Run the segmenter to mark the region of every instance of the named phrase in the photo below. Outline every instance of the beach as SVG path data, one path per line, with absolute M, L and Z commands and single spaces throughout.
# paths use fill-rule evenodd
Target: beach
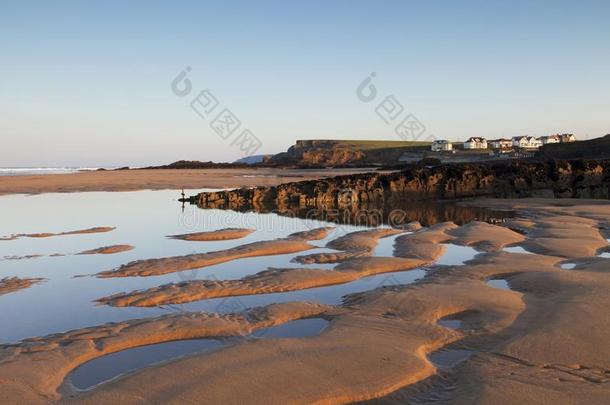
M 247 168 L 243 169 L 155 169 L 83 171 L 77 173 L 11 176 L 0 176 L 0 195 L 7 194 L 32 194 L 62 192 L 119 191 L 178 189 L 218 189 L 274 185 L 301 180 L 316 179 L 338 175 L 370 171 L 374 169 L 301 169 L 279 168 Z
M 111 253 L 17 260 L 26 275 L 22 280 L 7 278 L 3 298 L 35 297 L 37 289 L 52 291 L 56 276 L 29 264 L 39 260 L 81 260 L 62 284 L 95 286 L 108 279 L 111 288 L 91 290 L 79 310 L 96 311 L 96 319 L 115 313 L 112 323 L 73 319 L 67 331 L 50 324 L 40 336 L 18 338 L 0 345 L 0 397 L 3 403 L 73 403 L 119 403 L 206 401 L 228 403 L 347 403 L 367 401 L 378 403 L 431 402 L 440 397 L 452 403 L 546 403 L 603 403 L 610 393 L 608 290 L 610 286 L 608 239 L 610 235 L 610 203 L 603 200 L 569 199 L 488 199 L 466 200 L 457 204 L 511 212 L 512 216 L 500 225 L 474 221 L 458 225 L 450 221 L 419 226 L 361 228 L 320 222 L 303 227 L 303 219 L 274 216 L 274 223 L 245 223 L 246 218 L 260 214 L 225 213 L 233 227 L 204 225 L 205 233 L 179 222 L 158 235 L 148 235 L 156 251 L 149 250 L 140 234 L 124 233 L 116 209 L 98 213 L 99 225 L 113 224 L 117 227 L 77 226 L 32 238 L 30 232 L 14 232 L 20 237 L 2 242 L 4 247 L 33 240 L 43 243 L 69 238 L 75 245 L 88 238 L 134 244 L 124 248 L 82 249 L 86 253 Z M 161 354 L 178 342 L 213 345 L 201 353 L 187 348 L 183 355 L 131 369 L 106 380 L 92 377 L 102 372 L 96 362 L 115 355 L 126 356 L 135 350 L 149 348 Z M 82 200 L 79 194 L 29 196 L 60 201 Z M 152 202 L 166 191 L 127 193 Z M 192 214 L 221 216 L 223 211 L 191 208 Z M 77 389 L 79 378 L 91 379 L 100 385 Z M 275 329 L 293 331 L 286 336 Z M 317 329 L 307 330 L 310 320 Z
M 108 404 L 397 405 L 610 405 L 610 82 L 610 1 L 560 2 L 328 2 L 59 2 L 3 2 L 0 29 L 2 39 L 0 185 L 0 405 Z

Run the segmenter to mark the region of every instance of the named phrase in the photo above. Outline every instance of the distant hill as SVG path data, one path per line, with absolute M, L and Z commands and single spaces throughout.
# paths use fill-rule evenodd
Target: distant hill
M 180 160 L 167 165 L 155 166 L 144 167 L 139 169 L 145 170 L 154 169 L 203 169 L 226 168 L 242 168 L 250 166 L 244 163 L 218 163 L 210 161 L 207 162 L 195 161 Z M 124 169 L 129 169 L 127 168 L 121 168 Z
M 251 155 L 253 156 L 248 156 L 234 161 L 233 163 L 236 164 L 255 164 L 264 162 L 264 161 L 272 156 L 273 155 Z
M 549 144 L 542 146 L 536 154 L 536 158 L 547 159 L 605 159 L 610 158 L 610 134 L 599 138 L 568 143 Z
M 336 166 L 379 165 L 391 163 L 397 163 L 401 155 L 406 151 L 428 150 L 431 142 L 388 141 L 348 140 L 299 140 L 285 152 L 277 154 L 270 158 L 267 163 L 271 165 L 293 165 L 307 167 Z

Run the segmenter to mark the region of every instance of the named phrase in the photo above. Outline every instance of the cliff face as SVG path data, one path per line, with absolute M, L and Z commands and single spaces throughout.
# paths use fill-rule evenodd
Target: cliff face
M 521 162 L 515 161 L 503 164 L 476 164 L 448 165 L 433 167 L 413 167 L 407 170 L 385 174 L 377 173 L 368 173 L 317 180 L 288 183 L 273 187 L 246 188 L 221 192 L 203 193 L 190 198 L 190 202 L 204 208 L 219 208 L 264 211 L 266 206 L 280 209 L 327 208 L 350 209 L 391 204 L 396 206 L 397 202 L 431 200 L 447 200 L 480 196 L 511 197 L 530 196 L 586 198 L 610 198 L 610 160 L 599 161 Z
M 423 142 L 385 141 L 314 140 L 299 140 L 285 152 L 275 155 L 269 160 L 268 164 L 289 165 L 308 167 L 333 166 L 340 166 L 397 163 L 399 158 L 406 150 L 429 149 L 429 143 Z

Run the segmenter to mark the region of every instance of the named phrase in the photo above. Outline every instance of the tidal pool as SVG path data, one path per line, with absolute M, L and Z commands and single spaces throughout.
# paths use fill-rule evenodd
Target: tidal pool
M 442 326 L 451 329 L 458 329 L 462 326 L 462 321 L 458 319 L 439 319 L 437 323 Z
M 159 364 L 192 355 L 201 354 L 220 349 L 239 342 L 240 338 L 216 339 L 203 338 L 168 342 L 138 347 L 106 355 L 92 360 L 78 367 L 70 373 L 66 380 L 68 387 L 78 390 L 88 390 L 109 381 L 152 365 Z M 320 318 L 310 318 L 292 321 L 279 325 L 258 330 L 250 336 L 259 339 L 268 338 L 299 338 L 318 335 L 325 329 L 329 322 Z
M 178 204 L 179 191 L 158 191 L 59 193 L 36 195 L 0 195 L 0 211 L 4 213 L 0 237 L 23 233 L 60 232 L 101 226 L 116 227 L 113 231 L 104 233 L 57 236 L 48 238 L 24 238 L 0 241 L 0 257 L 42 255 L 28 260 L 0 260 L 0 277 L 40 277 L 48 280 L 26 289 L 0 296 L 0 343 L 11 343 L 25 338 L 131 319 L 153 317 L 177 311 L 239 312 L 251 307 L 286 301 L 307 300 L 335 305 L 341 303 L 344 295 L 385 286 L 410 283 L 424 276 L 426 271 L 421 269 L 376 275 L 340 285 L 291 292 L 204 300 L 187 304 L 148 308 L 127 307 L 121 308 L 95 304 L 96 299 L 118 293 L 195 279 L 238 279 L 272 267 L 332 269 L 334 264 L 301 264 L 290 261 L 297 255 L 332 251 L 323 247 L 328 241 L 350 232 L 366 229 L 362 226 L 340 225 L 323 240 L 311 242 L 312 250 L 294 254 L 247 258 L 198 269 L 151 277 L 97 278 L 90 275 L 114 268 L 134 260 L 190 254 L 221 250 L 247 243 L 284 237 L 291 233 L 334 224 L 317 220 L 283 216 L 272 213 L 238 212 L 212 209 L 202 210 L 195 206 Z M 241 239 L 220 241 L 197 242 L 169 239 L 167 235 L 215 230 L 229 227 L 252 228 L 256 231 Z M 477 253 L 473 248 L 448 245 L 448 251 L 438 263 L 445 264 L 461 264 Z M 117 244 L 134 245 L 134 250 L 108 255 L 73 255 L 82 251 Z M 394 236 L 381 239 L 376 255 L 391 255 Z M 186 194 L 193 194 L 200 190 L 190 190 Z
M 458 364 L 468 359 L 474 352 L 470 350 L 458 349 L 446 349 L 444 348 L 428 354 L 428 358 L 437 368 L 446 369 L 453 368 Z
M 510 287 L 506 279 L 491 279 L 487 281 L 487 284 L 495 288 L 503 289 L 506 290 L 510 290 Z
M 479 252 L 475 249 L 469 246 L 465 246 L 450 244 L 445 244 L 446 248 L 445 253 L 434 263 L 440 265 L 461 265 L 470 260 L 474 258 Z

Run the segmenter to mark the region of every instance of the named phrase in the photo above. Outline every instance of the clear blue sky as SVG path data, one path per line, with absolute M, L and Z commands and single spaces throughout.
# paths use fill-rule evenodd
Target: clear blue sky
M 375 113 L 373 103 L 363 103 L 356 97 L 355 88 L 370 72 L 376 72 L 375 84 L 382 96 L 392 94 L 425 124 L 429 134 L 454 140 L 476 135 L 494 137 L 528 134 L 537 136 L 557 132 L 573 132 L 582 138 L 610 133 L 610 2 L 606 1 L 328 1 L 127 1 L 0 1 L 0 166 L 77 165 L 143 165 L 185 159 L 225 161 L 241 157 L 240 150 L 221 138 L 189 107 L 189 97 L 179 98 L 170 89 L 171 80 L 188 65 L 193 69 L 189 75 L 195 92 L 208 88 L 264 143 L 259 152 L 280 152 L 300 138 L 399 139 Z

